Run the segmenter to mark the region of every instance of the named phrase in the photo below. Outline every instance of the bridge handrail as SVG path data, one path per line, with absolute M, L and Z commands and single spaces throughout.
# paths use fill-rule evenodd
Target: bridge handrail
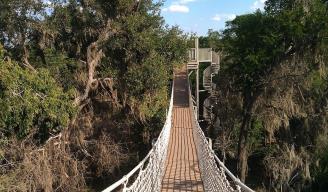
M 255 192 L 255 191 L 251 189 L 246 185 L 229 170 L 219 158 L 218 158 L 213 149 L 210 149 L 211 152 L 214 157 L 215 160 L 218 164 L 230 178 L 242 191 L 249 192 Z M 206 138 L 204 133 L 201 129 L 198 123 L 196 125 L 200 131 L 198 131 L 202 134 L 203 138 L 205 138 Z M 209 142 L 205 139 L 204 140 L 204 141 L 208 146 L 208 147 L 210 146 Z
M 255 191 L 251 189 L 237 178 L 224 164 L 217 156 L 215 153 L 215 151 L 211 148 L 209 143 L 197 120 L 196 107 L 191 100 L 192 100 L 191 90 L 189 82 L 189 79 L 188 82 L 188 88 L 190 101 L 189 102 L 192 110 L 194 114 L 194 118 L 195 124 L 197 129 L 194 131 L 200 135 L 197 135 L 201 137 L 202 141 L 205 142 L 207 150 L 211 152 L 214 159 L 219 166 L 224 172 L 224 173 L 230 177 L 230 178 L 235 184 L 237 188 L 237 191 L 251 192 L 255 192 Z M 202 176 L 204 185 L 205 185 L 206 181 L 206 178 L 203 178 Z M 203 159 L 199 158 L 200 161 Z M 205 188 L 207 187 L 205 186 L 204 186 Z M 199 151 L 198 154 L 199 156 Z
M 235 177 L 235 176 L 224 164 L 217 156 L 214 151 L 213 149 L 212 152 L 216 161 L 219 165 L 219 166 L 223 168 L 227 175 L 239 186 L 240 186 L 243 191 L 250 192 L 255 192 L 255 191 L 251 189 L 246 185 L 242 182 L 241 182 L 239 178 Z
M 104 190 L 102 191 L 105 192 L 110 192 L 127 182 L 131 176 L 135 174 L 138 170 L 142 169 L 145 162 L 147 161 L 151 154 L 153 150 L 154 149 L 151 149 L 145 158 L 127 174 L 124 176 L 119 180 Z
M 132 189 L 130 189 L 126 186 L 129 181 L 129 179 L 139 171 L 139 175 L 138 176 L 134 181 L 135 183 L 140 176 L 140 175 L 143 170 L 147 169 L 148 168 L 143 169 L 145 164 L 152 156 L 157 155 L 153 153 L 157 152 L 155 150 L 160 144 L 160 139 L 158 139 L 146 156 L 143 160 L 128 173 L 119 180 L 102 191 L 103 192 L 111 192 L 116 189 L 120 186 L 124 185 L 123 191 L 127 191 Z M 168 132 L 169 133 L 165 133 L 169 135 L 171 127 L 172 115 L 173 106 L 174 88 L 174 83 L 173 81 L 169 108 L 167 113 L 166 116 L 166 120 L 162 130 L 158 138 L 163 138 L 164 134 L 165 130 L 167 131 L 167 129 L 164 128 L 168 126 Z M 134 183 L 130 185 L 133 186 Z

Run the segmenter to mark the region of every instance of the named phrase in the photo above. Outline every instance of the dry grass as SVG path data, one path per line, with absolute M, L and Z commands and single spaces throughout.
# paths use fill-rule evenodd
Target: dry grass
M 102 174 L 109 174 L 117 167 L 118 167 L 127 156 L 123 154 L 121 146 L 115 143 L 109 136 L 104 133 L 99 134 L 99 136 L 95 135 L 91 122 L 87 123 L 88 118 L 77 121 L 84 124 L 85 128 L 78 129 L 77 124 L 69 129 L 63 131 L 60 135 L 49 140 L 42 146 L 35 146 L 32 142 L 12 140 L 4 149 L 5 157 L 12 165 L 0 170 L 0 191 L 19 191 L 23 192 L 42 191 L 61 191 L 65 192 L 70 191 L 87 191 L 86 183 L 88 178 L 93 177 L 101 177 Z
M 2 175 L 4 179 L 3 188 L 6 191 L 76 191 L 82 189 L 85 185 L 83 174 L 84 167 L 82 162 L 79 161 L 71 155 L 68 145 L 61 139 L 51 141 L 41 148 L 29 143 L 18 142 L 9 144 L 6 150 L 7 154 L 6 153 L 7 158 L 15 161 L 14 165 L 7 173 Z
M 266 168 L 267 177 L 271 178 L 271 182 L 272 187 L 276 186 L 276 188 L 280 188 L 280 186 L 291 187 L 295 182 L 295 181 L 301 177 L 307 179 L 311 179 L 310 170 L 310 159 L 309 154 L 304 150 L 299 151 L 301 152 L 296 152 L 295 148 L 286 144 L 280 147 L 276 153 L 266 156 L 264 160 L 265 170 Z

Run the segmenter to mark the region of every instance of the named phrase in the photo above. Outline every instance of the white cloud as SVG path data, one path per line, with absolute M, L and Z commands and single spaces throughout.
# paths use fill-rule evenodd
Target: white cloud
M 263 10 L 264 8 L 264 7 L 266 0 L 256 0 L 251 7 L 252 10 L 257 10 L 258 9 Z
M 221 21 L 222 19 L 222 17 L 221 16 L 217 14 L 218 15 L 216 15 L 211 19 L 217 21 Z
M 220 20 L 224 21 L 228 20 L 232 20 L 236 18 L 236 15 L 234 14 L 217 14 L 211 18 L 213 19 L 211 20 L 218 21 L 222 21 Z
M 187 13 L 189 12 L 189 8 L 188 7 L 184 5 L 180 5 L 176 4 L 177 5 L 172 5 L 167 8 L 164 8 L 163 11 L 166 12 L 176 12 L 183 13 Z
M 173 2 L 172 2 L 170 6 L 162 9 L 162 11 L 167 12 L 171 12 L 188 13 L 190 11 L 189 7 L 186 5 L 192 2 L 198 1 L 196 0 L 178 0 Z

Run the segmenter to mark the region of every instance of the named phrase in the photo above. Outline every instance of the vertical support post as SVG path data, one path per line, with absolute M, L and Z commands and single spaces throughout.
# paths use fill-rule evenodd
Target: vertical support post
M 210 53 L 211 57 L 210 55 L 211 63 L 212 66 L 213 61 L 214 63 L 213 58 L 213 49 L 211 47 L 211 55 Z
M 200 65 L 199 60 L 199 39 L 197 38 L 196 37 L 195 42 L 196 54 L 197 54 L 196 58 L 197 60 L 197 64 L 196 79 L 196 103 L 197 109 L 196 113 L 197 113 L 196 119 L 198 122 L 199 118 L 199 63 Z
M 199 41 L 198 37 L 196 37 L 195 42 L 195 55 L 197 57 L 195 57 L 198 65 L 199 61 Z
M 196 120 L 199 120 L 199 66 L 196 71 L 196 103 L 197 109 L 196 111 L 197 115 Z

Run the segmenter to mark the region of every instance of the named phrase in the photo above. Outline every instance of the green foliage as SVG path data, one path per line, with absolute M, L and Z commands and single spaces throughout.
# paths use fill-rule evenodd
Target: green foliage
M 252 154 L 253 151 L 258 151 L 262 149 L 263 148 L 262 144 L 263 144 L 265 138 L 264 135 L 265 130 L 263 126 L 261 121 L 257 119 L 253 119 L 251 123 L 251 128 L 249 132 L 249 143 L 248 148 L 249 146 L 249 150 Z
M 222 51 L 223 47 L 222 40 L 222 34 L 218 31 L 212 30 L 214 29 L 209 29 L 207 34 L 208 35 L 203 37 L 199 37 L 199 41 L 201 49 L 202 48 L 209 48 L 209 47 L 213 49 L 213 50 L 217 52 Z
M 115 24 L 126 33 L 120 33 L 114 38 L 109 40 L 105 47 L 105 51 L 107 57 L 101 65 L 100 70 L 102 77 L 113 77 L 119 94 L 127 98 L 126 104 L 130 107 L 135 115 L 141 118 L 142 121 L 151 122 L 151 118 L 167 106 L 168 99 L 167 88 L 172 77 L 173 67 L 175 65 L 185 63 L 187 48 L 186 37 L 178 27 L 163 27 L 163 18 L 158 14 L 159 4 L 155 4 L 145 1 L 145 4 L 142 4 L 139 13 L 128 15 L 119 19 Z
M 183 35 L 183 31 L 182 31 L 176 26 L 171 27 L 173 28 L 166 28 L 162 36 L 162 37 L 157 41 L 161 43 L 158 46 L 158 52 L 164 57 L 166 65 L 167 64 L 180 65 L 186 62 L 187 58 L 187 50 L 188 46 L 187 41 L 187 36 Z
M 0 59 L 2 60 L 4 57 L 5 52 L 2 45 L 0 43 Z
M 239 16 L 234 20 L 228 23 L 227 28 L 224 32 L 224 36 L 223 40 L 225 49 L 229 54 L 226 60 L 231 63 L 228 67 L 230 72 L 236 79 L 236 83 L 242 88 L 252 90 L 258 84 L 262 77 L 267 75 L 272 66 L 276 64 L 277 60 L 284 52 L 283 36 L 279 32 L 279 23 L 272 17 L 260 12 L 255 12 L 257 13 Z
M 323 94 L 323 93 L 327 88 L 328 86 L 327 81 L 327 77 L 325 75 L 321 75 L 319 71 L 312 71 L 308 78 L 310 79 L 308 80 L 310 83 L 309 88 L 312 92 L 314 95 L 314 96 L 318 97 Z M 324 71 L 326 71 L 325 69 Z
M 75 88 L 78 83 L 75 77 L 82 67 L 81 66 L 76 60 L 76 59 L 68 57 L 67 53 L 54 50 L 55 49 L 45 49 L 43 54 L 44 54 L 45 63 L 43 62 L 41 57 L 37 56 L 38 55 L 34 52 L 37 50 L 32 50 L 30 54 L 30 62 L 34 64 L 35 68 L 46 68 L 49 72 L 49 73 L 55 80 L 60 86 L 64 88 L 64 91 L 75 92 Z
M 8 51 L 12 54 L 12 58 L 21 59 L 23 53 L 23 49 L 25 42 L 35 31 L 36 23 L 40 21 L 45 12 L 42 11 L 42 4 L 41 0 L 28 0 L 24 1 L 16 0 L 8 0 L 4 1 L 0 1 L 0 11 L 1 9 L 0 18 L 0 44 L 6 47 Z
M 142 63 L 142 65 L 137 65 L 129 68 L 125 76 L 125 83 L 127 86 L 127 92 L 130 97 L 131 101 L 131 105 L 136 105 L 141 115 L 147 117 L 145 118 L 150 118 L 160 110 L 166 107 L 167 95 L 167 90 L 166 88 L 168 80 L 168 74 L 166 66 L 163 58 L 157 55 L 153 55 Z
M 37 74 L 29 70 L 23 69 L 14 62 L 7 62 L 1 61 L 0 66 L 0 85 L 1 89 L 0 102 L 0 129 L 2 133 L 8 137 L 15 136 L 22 138 L 30 134 L 36 135 L 42 142 L 50 136 L 48 135 L 58 132 L 68 125 L 70 118 L 74 115 L 75 110 L 71 104 L 71 99 L 67 94 L 63 92 L 62 88 L 58 86 L 54 79 L 50 76 L 48 71 L 41 68 Z

